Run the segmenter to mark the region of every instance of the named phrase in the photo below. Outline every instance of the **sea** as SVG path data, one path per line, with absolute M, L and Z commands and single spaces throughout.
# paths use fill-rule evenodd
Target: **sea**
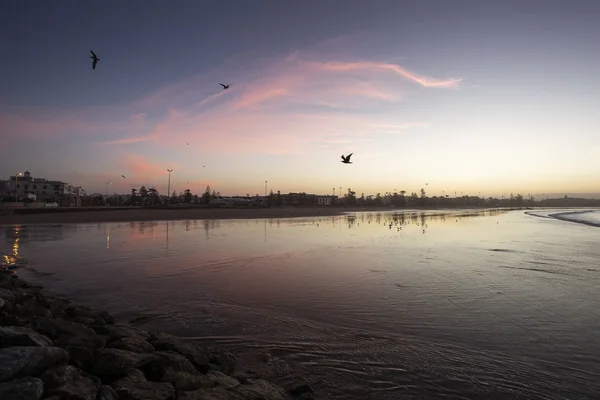
M 561 209 L 499 210 L 392 210 L 388 212 L 355 212 L 340 216 L 279 219 L 157 221 L 124 223 L 3 225 L 3 263 L 12 265 L 21 277 L 79 303 L 102 309 L 148 330 L 163 331 L 205 344 L 226 348 L 238 357 L 240 371 L 253 371 L 284 386 L 302 383 L 310 385 L 320 399 L 600 399 L 600 211 L 596 209 Z

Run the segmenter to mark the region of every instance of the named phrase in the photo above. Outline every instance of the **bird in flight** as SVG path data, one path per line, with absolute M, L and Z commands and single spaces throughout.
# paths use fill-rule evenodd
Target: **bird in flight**
M 186 143 L 189 147 L 189 142 L 187 142 Z
M 230 86 L 230 84 L 224 85 L 226 84 L 219 83 L 223 88 L 224 89 L 228 89 Z
M 93 69 L 95 69 L 98 61 L 100 60 L 92 50 L 90 50 L 92 55 L 92 56 L 89 57 L 93 59 Z
M 351 152 L 348 156 L 344 156 L 344 155 L 341 156 L 342 160 L 341 162 L 344 163 L 349 164 L 353 163 L 350 161 L 350 157 L 354 154 L 352 153 Z
M 126 178 L 124 177 L 126 176 L 122 175 L 121 174 L 122 178 Z

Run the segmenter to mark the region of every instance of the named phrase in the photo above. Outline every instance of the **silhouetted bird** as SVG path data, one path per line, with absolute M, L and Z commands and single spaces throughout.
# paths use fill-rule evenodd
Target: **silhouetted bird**
M 126 176 L 122 175 L 121 174 L 122 178 L 126 178 L 124 177 Z
M 230 84 L 226 85 L 221 83 L 219 83 L 223 88 L 224 89 L 228 89 L 230 86 Z
M 353 162 L 350 162 L 350 158 L 353 154 L 354 153 L 350 153 L 348 156 L 344 156 L 344 155 L 341 156 L 342 160 L 341 162 L 343 163 L 347 163 L 348 164 Z
M 186 143 L 189 147 L 189 142 L 187 142 Z
M 89 57 L 93 59 L 93 69 L 95 69 L 98 61 L 100 60 L 92 50 L 90 50 L 92 54 L 93 55 Z

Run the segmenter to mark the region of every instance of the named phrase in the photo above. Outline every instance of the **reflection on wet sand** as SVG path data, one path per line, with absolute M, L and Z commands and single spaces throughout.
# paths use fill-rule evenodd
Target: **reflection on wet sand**
M 267 244 L 268 230 L 296 226 L 307 226 L 311 225 L 317 228 L 325 228 L 329 226 L 339 229 L 341 235 L 344 225 L 349 230 L 374 230 L 376 226 L 380 226 L 389 231 L 396 233 L 402 233 L 408 229 L 418 230 L 424 234 L 432 229 L 441 228 L 446 222 L 456 222 L 473 217 L 492 216 L 503 214 L 504 210 L 471 210 L 456 212 L 423 211 L 419 212 L 410 211 L 404 212 L 363 212 L 340 216 L 284 219 L 240 220 L 220 220 L 146 221 L 123 223 L 110 223 L 94 224 L 95 229 L 104 231 L 105 249 L 110 250 L 114 243 L 111 243 L 111 234 L 117 231 L 126 236 L 122 241 L 127 243 L 134 242 L 150 233 L 154 238 L 160 230 L 164 230 L 165 240 L 165 249 L 169 248 L 170 235 L 181 226 L 183 232 L 189 233 L 197 230 L 200 223 L 205 233 L 205 240 L 209 240 L 212 232 L 235 226 L 249 226 L 259 223 L 263 225 L 263 242 Z M 44 225 L 13 225 L 4 227 L 5 238 L 10 245 L 12 254 L 18 256 L 20 247 L 27 243 L 44 242 L 64 239 L 67 235 L 89 229 L 93 225 L 83 225 L 64 224 L 52 226 Z

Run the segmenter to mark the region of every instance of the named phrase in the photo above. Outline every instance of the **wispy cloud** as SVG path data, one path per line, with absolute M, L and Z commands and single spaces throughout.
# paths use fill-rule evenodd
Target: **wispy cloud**
M 355 62 L 308 62 L 307 65 L 322 70 L 334 72 L 363 71 L 373 72 L 382 71 L 390 71 L 425 87 L 434 88 L 438 87 L 445 88 L 457 87 L 462 80 L 459 78 L 453 78 L 442 80 L 422 76 L 412 72 L 396 64 L 371 62 L 365 61 L 357 61 Z

